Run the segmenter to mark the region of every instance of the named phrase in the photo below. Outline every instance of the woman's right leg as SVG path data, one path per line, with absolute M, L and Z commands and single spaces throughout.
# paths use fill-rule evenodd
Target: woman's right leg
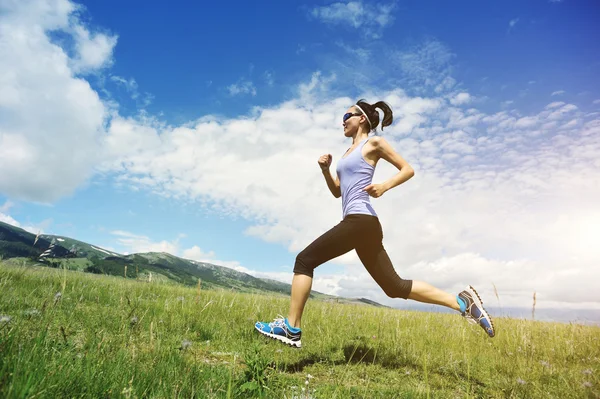
M 300 328 L 302 315 L 311 290 L 314 269 L 318 266 L 328 261 L 346 253 L 354 249 L 357 235 L 356 227 L 351 216 L 350 216 L 319 237 L 297 255 L 294 270 L 294 277 L 292 283 L 290 306 L 288 316 L 288 321 L 292 327 Z
M 313 271 L 317 266 L 352 250 L 360 232 L 356 228 L 353 215 L 350 215 L 337 225 L 318 238 L 298 254 L 296 258 L 288 318 L 277 317 L 273 322 L 255 322 L 255 328 L 260 333 L 270 338 L 278 340 L 286 344 L 296 347 L 301 347 L 301 319 L 305 304 L 309 296 L 312 285 Z
M 301 274 L 294 274 L 292 283 L 290 307 L 289 309 L 288 318 L 289 324 L 293 327 L 299 328 L 301 323 L 301 317 L 303 313 L 306 302 L 310 294 L 313 278 L 309 276 Z

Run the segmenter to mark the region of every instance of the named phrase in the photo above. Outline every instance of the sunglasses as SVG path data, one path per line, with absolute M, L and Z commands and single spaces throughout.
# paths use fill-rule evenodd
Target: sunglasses
M 345 122 L 350 118 L 354 116 L 360 116 L 363 114 L 361 113 L 345 113 L 343 117 L 343 122 Z

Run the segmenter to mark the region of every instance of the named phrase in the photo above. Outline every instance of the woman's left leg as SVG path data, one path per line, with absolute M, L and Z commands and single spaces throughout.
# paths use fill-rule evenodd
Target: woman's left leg
M 360 246 L 357 246 L 356 251 L 361 261 L 369 273 L 377 283 L 389 297 L 396 298 L 412 299 L 421 302 L 441 305 L 458 311 L 460 308 L 456 296 L 443 291 L 423 281 L 404 280 L 397 274 L 389 257 L 382 243 L 383 235 L 380 223 L 376 217 L 366 220 L 370 223 L 365 223 L 365 237 Z
M 385 249 L 381 246 L 380 248 L 357 248 L 357 253 L 368 272 L 389 297 L 409 299 L 420 302 L 441 305 L 459 311 L 460 309 L 456 296 L 441 290 L 425 282 L 416 280 L 405 280 L 398 276 Z
M 421 281 L 413 280 L 412 288 L 408 298 L 414 300 L 425 303 L 435 304 L 444 306 L 460 311 L 460 307 L 457 300 L 456 295 L 452 295 L 433 286 L 428 283 Z
M 441 305 L 458 311 L 471 322 L 479 324 L 490 337 L 495 337 L 495 330 L 492 319 L 483 307 L 483 303 L 474 288 L 470 285 L 456 296 L 445 292 L 427 283 L 420 281 L 404 280 L 398 276 L 387 253 L 383 247 L 381 227 L 377 219 L 377 223 L 369 223 L 365 232 L 365 239 L 361 245 L 356 247 L 356 251 L 363 264 L 369 273 L 389 297 L 396 298 L 412 299 L 421 302 Z

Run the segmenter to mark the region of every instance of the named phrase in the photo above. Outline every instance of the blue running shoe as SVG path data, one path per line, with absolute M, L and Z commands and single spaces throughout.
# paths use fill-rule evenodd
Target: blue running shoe
M 256 322 L 255 327 L 258 332 L 270 338 L 273 338 L 293 347 L 300 348 L 301 346 L 301 329 L 297 328 L 291 327 L 287 319 L 280 316 L 272 322 L 266 323 L 260 322 Z
M 458 296 L 463 301 L 465 306 L 461 306 L 461 313 L 467 320 L 469 322 L 473 324 L 478 324 L 483 328 L 490 338 L 495 337 L 495 330 L 492 319 L 482 305 L 483 302 L 473 287 L 469 285 L 466 289 L 459 293 Z

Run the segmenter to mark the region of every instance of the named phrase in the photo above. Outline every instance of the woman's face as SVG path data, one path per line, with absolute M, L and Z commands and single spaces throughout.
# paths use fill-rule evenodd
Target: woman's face
M 365 118 L 361 111 L 354 107 L 350 107 L 346 112 L 343 119 L 344 135 L 347 137 L 351 137 L 355 135 L 358 131 L 360 123 L 364 122 Z

